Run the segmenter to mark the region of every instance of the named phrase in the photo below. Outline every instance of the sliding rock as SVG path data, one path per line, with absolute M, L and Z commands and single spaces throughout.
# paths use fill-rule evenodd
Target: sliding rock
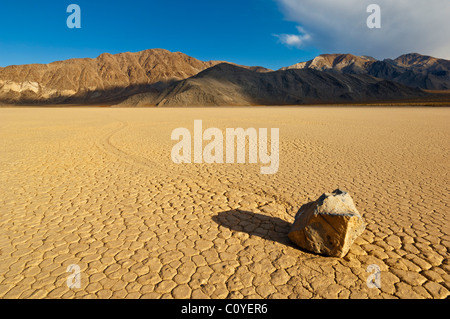
M 305 204 L 299 210 L 288 236 L 292 242 L 304 249 L 320 254 L 336 257 L 343 257 L 346 255 L 354 241 L 364 230 L 366 225 L 356 208 L 350 194 L 338 189 L 330 194 L 325 193 L 319 197 L 316 201 Z

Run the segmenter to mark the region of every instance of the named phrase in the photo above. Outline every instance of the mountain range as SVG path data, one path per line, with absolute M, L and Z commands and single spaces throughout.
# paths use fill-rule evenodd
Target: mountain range
M 73 59 L 45 64 L 17 65 L 0 68 L 0 103 L 12 105 L 81 104 L 98 104 L 144 106 L 211 106 L 234 105 L 285 105 L 327 103 L 340 103 L 424 99 L 430 96 L 429 90 L 450 90 L 450 61 L 417 54 L 406 54 L 394 60 L 379 60 L 369 57 L 346 54 L 324 54 L 310 61 L 300 63 L 275 71 L 260 67 L 242 66 L 223 61 L 201 61 L 179 52 L 171 52 L 160 48 L 133 53 L 103 54 L 94 59 Z
M 331 72 L 347 74 L 367 74 L 375 77 L 400 83 L 412 87 L 416 87 L 429 90 L 450 90 L 450 61 L 422 55 L 415 53 L 403 55 L 395 59 L 386 59 L 382 61 L 377 60 L 371 57 L 361 56 L 356 56 L 349 54 L 327 54 L 321 55 L 310 61 L 296 64 L 282 69 L 282 70 L 293 69 L 313 69 L 327 72 Z

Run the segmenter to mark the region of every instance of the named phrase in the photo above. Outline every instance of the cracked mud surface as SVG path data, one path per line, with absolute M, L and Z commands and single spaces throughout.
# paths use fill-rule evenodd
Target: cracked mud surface
M 449 228 L 450 109 L 400 108 L 321 108 L 142 109 L 26 109 L 0 109 L 0 298 L 445 298 L 450 295 Z M 276 175 L 260 175 L 260 164 L 173 164 L 169 155 L 175 142 L 169 139 L 173 129 L 184 126 L 192 131 L 195 119 L 203 119 L 203 128 L 280 128 L 280 169 Z M 339 187 L 349 192 L 368 225 L 344 259 L 319 256 L 298 249 L 289 242 L 287 234 L 296 212 L 301 205 Z M 81 269 L 81 289 L 69 289 L 66 284 L 67 266 L 77 264 Z M 372 263 L 381 268 L 381 288 L 367 288 L 368 269 Z

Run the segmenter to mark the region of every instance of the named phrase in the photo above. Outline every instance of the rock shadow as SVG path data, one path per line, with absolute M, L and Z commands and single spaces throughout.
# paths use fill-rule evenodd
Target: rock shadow
M 288 233 L 292 224 L 279 218 L 237 209 L 234 210 L 224 211 L 212 217 L 213 221 L 220 225 L 235 231 L 246 233 L 250 235 L 257 236 L 264 239 L 280 243 L 287 246 L 296 247 L 288 238 Z

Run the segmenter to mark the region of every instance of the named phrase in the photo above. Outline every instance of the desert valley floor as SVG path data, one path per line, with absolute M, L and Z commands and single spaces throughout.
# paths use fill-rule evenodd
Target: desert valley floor
M 0 108 L 0 298 L 447 298 L 450 294 L 450 199 L 449 195 L 450 149 L 450 108 L 275 107 L 259 108 L 76 108 Z M 192 128 L 196 119 L 203 119 L 203 128 L 280 128 L 280 168 L 276 175 L 261 175 L 257 164 L 173 164 L 170 155 L 175 142 L 170 139 L 172 130 L 179 127 Z M 345 258 L 330 258 L 309 253 L 296 248 L 286 236 L 299 206 L 337 188 L 348 191 L 368 225 Z M 81 267 L 81 289 L 69 289 L 66 283 L 69 274 L 67 269 L 72 263 Z M 381 270 L 381 288 L 367 288 L 367 266 L 377 264 Z

